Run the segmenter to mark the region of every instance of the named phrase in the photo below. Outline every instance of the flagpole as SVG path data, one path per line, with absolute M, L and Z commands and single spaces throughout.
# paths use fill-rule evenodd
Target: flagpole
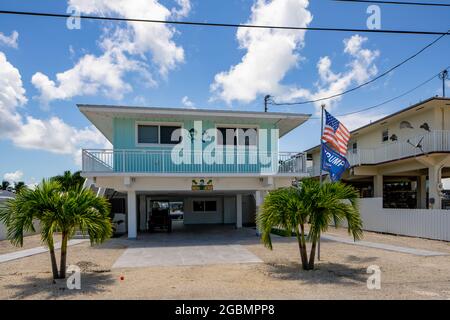
M 321 126 L 320 145 L 320 169 L 319 174 L 320 184 L 321 186 L 323 182 L 322 173 L 322 150 L 322 141 L 323 131 L 324 114 L 325 104 L 322 104 L 321 107 Z M 320 237 L 319 235 L 318 246 L 318 261 L 320 261 Z

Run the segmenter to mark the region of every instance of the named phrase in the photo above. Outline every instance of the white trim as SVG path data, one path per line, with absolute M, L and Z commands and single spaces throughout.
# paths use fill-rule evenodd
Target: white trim
M 169 108 L 145 107 L 119 106 L 97 105 L 86 105 L 78 104 L 78 108 L 82 111 L 100 112 L 109 113 L 124 113 L 126 114 L 131 112 L 135 115 L 142 114 L 155 114 L 161 116 L 164 114 L 171 115 L 182 115 L 180 116 L 191 115 L 198 116 L 198 115 L 226 117 L 233 116 L 240 118 L 242 117 L 249 118 L 272 119 L 272 120 L 283 119 L 296 119 L 301 118 L 307 121 L 310 117 L 310 114 L 271 112 L 236 111 L 200 109 L 193 110 L 191 109 Z
M 161 126 L 180 126 L 181 129 L 184 129 L 184 123 L 182 122 L 163 122 L 145 121 L 137 120 L 139 121 L 135 121 L 135 146 L 139 148 L 140 147 L 172 147 L 178 144 L 179 143 L 169 144 L 161 144 L 161 135 L 160 130 Z M 139 125 L 156 126 L 158 127 L 158 143 L 139 143 L 138 140 L 138 127 Z
M 205 173 L 158 173 L 128 172 L 82 172 L 82 176 L 86 178 L 91 177 L 119 177 L 123 176 L 140 177 L 197 177 L 200 175 L 205 175 Z M 237 177 L 258 177 L 262 178 L 267 177 L 287 177 L 296 178 L 306 177 L 310 175 L 306 172 L 302 173 L 276 173 L 272 174 L 252 173 L 207 173 L 208 178 L 209 177 L 236 178 Z

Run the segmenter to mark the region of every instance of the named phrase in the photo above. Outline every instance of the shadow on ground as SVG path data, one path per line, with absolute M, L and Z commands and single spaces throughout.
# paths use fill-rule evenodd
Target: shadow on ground
M 324 262 L 317 264 L 314 270 L 303 270 L 300 263 L 293 262 L 284 264 L 275 263 L 265 264 L 265 273 L 269 276 L 277 279 L 286 280 L 298 280 L 310 284 L 328 284 L 353 285 L 356 283 L 366 283 L 368 275 L 365 268 L 359 267 L 353 267 L 343 264 Z
M 360 257 L 352 255 L 348 255 L 350 256 L 347 256 L 346 261 L 352 263 L 370 263 L 375 261 L 378 260 L 378 257 Z
M 24 282 L 20 284 L 12 284 L 5 286 L 5 288 L 14 291 L 10 298 L 13 299 L 32 299 L 37 297 L 40 299 L 51 299 L 76 297 L 79 295 L 85 297 L 90 294 L 96 294 L 107 291 L 109 286 L 113 285 L 115 281 L 111 274 L 94 272 L 95 273 L 82 273 L 81 280 L 81 290 L 68 290 L 65 279 L 58 280 L 54 284 L 50 274 L 44 277 L 30 276 L 24 278 Z

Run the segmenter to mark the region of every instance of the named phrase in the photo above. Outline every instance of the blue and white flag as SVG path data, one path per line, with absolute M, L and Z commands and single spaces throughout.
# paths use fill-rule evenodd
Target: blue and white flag
M 345 157 L 340 154 L 329 147 L 324 143 L 322 143 L 322 157 L 321 162 L 322 166 L 322 170 L 329 172 L 332 181 L 336 181 L 340 180 L 341 176 L 350 165 Z

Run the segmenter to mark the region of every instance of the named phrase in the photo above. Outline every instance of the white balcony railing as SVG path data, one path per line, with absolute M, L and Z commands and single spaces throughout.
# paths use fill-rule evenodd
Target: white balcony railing
M 389 142 L 378 148 L 359 148 L 354 153 L 351 149 L 347 155 L 347 159 L 351 166 L 378 164 L 385 162 L 432 153 L 441 152 L 450 152 L 450 131 L 443 131 L 436 130 L 408 138 L 401 141 Z M 320 176 L 320 163 L 314 163 L 314 165 L 307 168 L 308 176 Z
M 347 158 L 351 166 L 367 164 L 377 164 L 385 162 L 437 152 L 450 152 L 450 131 L 440 131 L 436 130 L 415 136 L 405 140 L 392 142 L 387 143 L 381 147 L 372 149 L 362 149 L 358 148 L 357 152 L 350 151 L 347 156 Z
M 163 150 L 146 150 L 116 149 L 112 150 L 100 149 L 95 150 L 83 150 L 82 155 L 82 170 L 86 173 L 140 173 L 163 174 L 196 174 L 200 173 L 219 174 L 232 174 L 291 175 L 295 176 L 306 175 L 306 154 L 295 152 L 286 152 L 259 154 L 255 152 L 243 151 L 227 153 L 222 153 L 220 157 L 217 154 L 211 155 L 205 152 L 188 152 L 182 163 L 178 161 L 174 161 L 171 149 Z

